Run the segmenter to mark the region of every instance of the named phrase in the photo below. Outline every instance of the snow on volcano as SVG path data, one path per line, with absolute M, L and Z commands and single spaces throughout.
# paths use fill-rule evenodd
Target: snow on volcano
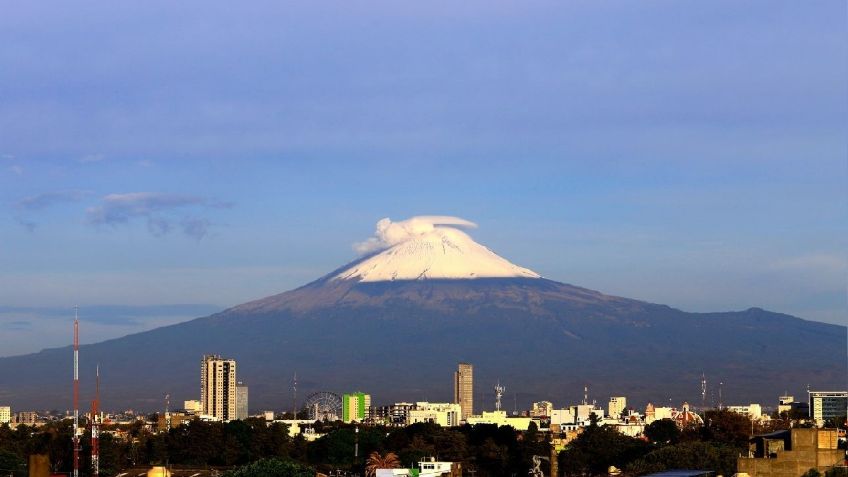
M 335 276 L 334 279 L 355 280 L 366 282 L 433 279 L 469 279 L 489 277 L 511 277 L 540 278 L 540 274 L 514 264 L 496 254 L 486 247 L 476 242 L 466 233 L 459 229 L 477 227 L 474 223 L 456 217 L 444 216 L 418 216 L 397 223 L 385 218 L 378 223 L 375 237 L 356 245 L 357 249 L 366 256 Z

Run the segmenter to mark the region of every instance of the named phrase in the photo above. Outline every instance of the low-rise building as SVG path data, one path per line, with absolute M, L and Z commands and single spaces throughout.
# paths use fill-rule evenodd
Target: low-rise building
M 157 429 L 161 432 L 166 431 L 172 428 L 176 428 L 198 417 L 194 415 L 182 412 L 172 412 L 170 413 L 158 415 L 157 424 Z
M 842 461 L 844 453 L 838 447 L 838 429 L 794 428 L 793 429 L 755 437 L 751 439 L 749 457 L 740 457 L 737 461 L 737 469 L 739 474 L 746 474 L 751 477 L 798 477 L 813 467 L 822 473 Z
M 848 391 L 809 391 L 809 417 L 814 420 L 817 425 L 822 426 L 827 419 L 837 418 L 846 416 L 846 410 L 848 410 Z
M 198 414 L 202 413 L 202 405 L 200 400 L 184 400 L 184 410 L 189 413 Z
M 593 405 L 589 404 L 581 404 L 579 405 L 574 405 L 564 409 L 554 409 L 551 413 L 551 425 L 556 424 L 562 426 L 584 426 L 589 425 L 594 415 L 598 421 L 602 420 L 605 414 L 604 410 Z
M 627 406 L 627 402 L 626 397 L 620 396 L 615 397 L 610 397 L 608 405 L 608 414 L 610 417 L 617 418 L 621 416 Z
M 792 409 L 792 404 L 794 401 L 794 396 L 790 395 L 784 395 L 779 397 L 778 401 L 778 405 L 777 412 L 778 410 L 778 415 L 785 412 L 790 412 Z
M 37 412 L 33 411 L 25 411 L 17 413 L 15 421 L 16 421 L 16 424 L 20 424 L 24 425 L 33 426 L 38 422 L 38 416 Z
M 480 415 L 474 416 L 470 416 L 466 419 L 466 423 L 471 425 L 482 424 L 494 424 L 499 426 L 510 426 L 517 430 L 525 431 L 529 429 L 531 423 L 535 423 L 537 430 L 541 425 L 541 419 L 533 417 L 526 417 L 508 416 L 505 411 L 485 411 Z
M 553 403 L 549 401 L 541 401 L 532 403 L 531 416 L 541 418 L 549 418 L 553 410 Z
M 731 412 L 747 416 L 750 420 L 761 420 L 763 417 L 761 404 L 752 403 L 748 405 L 728 406 L 727 405 L 726 409 Z
M 419 469 L 376 469 L 375 477 L 462 477 L 462 468 L 461 463 L 440 461 L 431 458 L 431 459 L 418 462 Z
M 461 415 L 462 410 L 460 404 L 456 403 L 442 403 L 416 402 L 413 409 L 408 410 L 406 420 L 407 425 L 418 423 L 434 423 L 444 427 L 456 426 L 460 425 Z

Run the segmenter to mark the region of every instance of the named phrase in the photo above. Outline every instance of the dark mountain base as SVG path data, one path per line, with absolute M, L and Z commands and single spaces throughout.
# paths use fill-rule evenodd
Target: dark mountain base
M 417 400 L 448 401 L 452 395 L 452 373 L 459 360 L 475 364 L 475 410 L 494 408 L 492 387 L 498 379 L 522 409 L 543 398 L 561 406 L 580 400 L 587 384 L 592 398 L 604 404 L 610 395 L 623 395 L 640 408 L 645 402 L 679 405 L 684 400 L 701 405 L 701 373 L 710 381 L 707 404 L 717 399 L 717 383 L 723 382 L 723 403 L 773 405 L 785 390 L 800 392 L 809 384 L 811 388 L 846 389 L 846 327 L 816 323 L 758 309 L 729 313 L 692 314 L 664 306 L 625 299 L 542 279 L 479 279 L 475 280 L 363 283 L 318 281 L 296 290 L 253 302 L 208 317 L 81 348 L 81 371 L 84 392 L 92 387 L 95 363 L 101 363 L 103 404 L 108 409 L 133 408 L 148 411 L 163 408 L 165 393 L 170 393 L 172 402 L 199 398 L 199 365 L 202 354 L 220 354 L 237 359 L 239 378 L 250 386 L 250 411 L 292 408 L 291 377 L 297 371 L 299 400 L 311 391 L 369 391 L 375 404 Z M 0 360 L 0 400 L 20 409 L 71 407 L 72 351 L 68 348 Z

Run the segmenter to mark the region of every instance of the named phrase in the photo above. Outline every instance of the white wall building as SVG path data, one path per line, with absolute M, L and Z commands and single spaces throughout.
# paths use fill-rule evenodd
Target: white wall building
M 551 413 L 551 425 L 567 426 L 572 425 L 583 426 L 588 425 L 591 421 L 591 415 L 593 414 L 597 417 L 599 421 L 603 419 L 604 415 L 604 410 L 589 404 L 575 405 L 565 409 L 554 409 Z
M 416 402 L 414 408 L 409 410 L 406 417 L 406 424 L 409 425 L 422 422 L 434 423 L 444 427 L 459 426 L 461 420 L 462 410 L 461 405 L 457 403 L 442 403 Z
M 762 412 L 762 408 L 760 404 L 753 403 L 746 406 L 742 405 L 738 406 L 727 406 L 726 409 L 731 412 L 739 414 L 746 415 L 750 419 L 755 420 L 759 420 L 763 417 Z
M 534 402 L 532 405 L 531 416 L 536 417 L 550 417 L 553 410 L 553 403 L 549 401 L 541 401 L 539 402 Z
M 197 414 L 202 413 L 203 409 L 200 400 L 184 400 L 184 409 L 188 412 Z
M 608 415 L 613 418 L 619 418 L 627 406 L 627 402 L 626 397 L 619 396 L 617 397 L 611 397 L 608 404 Z
M 466 423 L 471 425 L 482 424 L 495 424 L 499 426 L 510 426 L 517 430 L 527 431 L 532 421 L 536 423 L 537 429 L 541 427 L 541 419 L 533 417 L 511 417 L 507 415 L 506 411 L 493 411 L 491 412 L 485 411 L 480 415 L 466 417 Z
M 11 421 L 11 407 L 9 406 L 0 406 L 0 424 L 9 424 Z

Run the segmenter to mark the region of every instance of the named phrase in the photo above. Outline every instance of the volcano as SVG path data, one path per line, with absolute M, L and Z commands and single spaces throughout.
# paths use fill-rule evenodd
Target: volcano
M 624 395 L 634 404 L 689 401 L 697 405 L 717 403 L 716 383 L 721 382 L 724 403 L 773 403 L 786 390 L 846 388 L 846 328 L 753 308 L 737 312 L 690 313 L 663 305 L 609 295 L 545 278 L 497 255 L 465 233 L 475 225 L 459 218 L 427 216 L 399 222 L 379 221 L 375 236 L 357 246 L 362 257 L 300 288 L 240 305 L 206 317 L 80 348 L 81 370 L 100 362 L 102 403 L 111 409 L 159 410 L 166 392 L 176 401 L 199 398 L 199 363 L 203 354 L 220 354 L 238 360 L 238 378 L 250 387 L 251 411 L 292 409 L 291 377 L 297 372 L 300 397 L 314 391 L 369 392 L 375 404 L 419 400 L 451 400 L 452 372 L 461 360 L 475 365 L 475 409 L 494 407 L 493 385 L 499 380 L 521 409 L 538 400 L 550 400 L 559 406 L 578 401 L 587 385 L 591 396 L 603 404 L 610 395 Z M 71 347 L 0 359 L 0 399 L 19 409 L 70 407 Z M 708 379 L 708 395 L 701 396 L 701 375 Z

